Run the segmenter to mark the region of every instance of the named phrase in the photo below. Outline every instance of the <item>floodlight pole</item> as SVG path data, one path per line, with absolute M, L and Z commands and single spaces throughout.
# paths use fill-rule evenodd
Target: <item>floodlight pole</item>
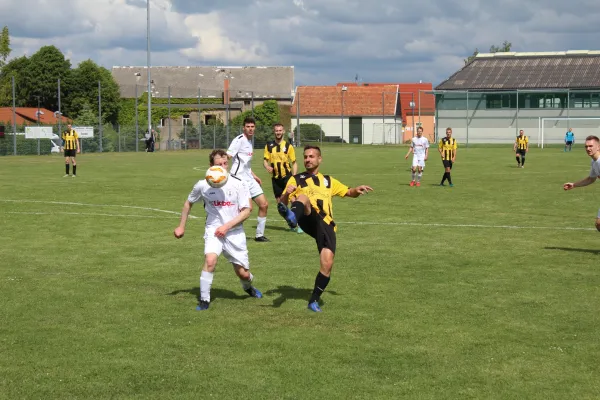
M 150 66 L 151 62 L 150 53 L 150 0 L 147 0 L 147 79 L 148 77 L 147 88 L 147 105 L 148 131 L 152 136 L 151 114 L 152 116 L 151 105 L 151 75 Z
M 17 143 L 16 139 L 17 135 L 16 129 L 16 110 L 15 89 L 15 79 L 14 74 L 11 78 L 12 84 L 12 102 L 13 108 L 12 106 L 13 122 L 13 155 L 17 156 Z

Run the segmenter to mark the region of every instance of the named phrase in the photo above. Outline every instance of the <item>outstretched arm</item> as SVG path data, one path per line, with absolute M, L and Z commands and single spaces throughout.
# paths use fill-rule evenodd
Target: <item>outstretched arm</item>
M 408 152 L 405 156 L 405 159 L 407 159 L 413 150 L 412 145 L 410 148 L 409 146 L 409 150 Z
M 587 186 L 595 182 L 597 178 L 597 177 L 588 176 L 588 177 L 574 183 L 569 182 L 564 184 L 563 186 L 564 190 L 570 190 L 577 187 L 582 187 Z
M 373 191 L 374 190 L 370 187 L 365 185 L 361 185 L 354 188 L 350 188 L 346 194 L 346 196 L 353 198 L 357 198 L 361 195 L 367 194 L 369 191 Z
M 185 229 L 188 217 L 191 209 L 194 203 L 190 203 L 189 200 L 185 200 L 187 201 L 185 202 L 181 213 L 181 217 L 179 225 L 174 231 L 174 236 L 179 239 L 180 238 L 184 236 Z

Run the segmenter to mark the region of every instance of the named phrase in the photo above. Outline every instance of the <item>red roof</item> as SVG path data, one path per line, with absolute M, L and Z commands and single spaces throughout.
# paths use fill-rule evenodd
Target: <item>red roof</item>
M 342 91 L 342 86 L 301 86 L 297 88 L 291 110 L 292 114 L 296 115 L 298 103 L 300 116 L 341 116 L 343 111 L 343 116 L 395 116 L 397 111 L 397 100 L 398 85 L 388 84 L 377 87 L 367 86 L 347 86 L 347 91 Z M 342 96 L 344 105 L 342 111 Z
M 16 125 L 35 125 L 38 121 L 37 115 L 38 107 L 15 107 Z M 57 125 L 59 119 L 55 116 L 54 112 L 44 108 L 40 108 L 39 121 L 41 125 Z M 13 111 L 12 107 L 0 107 L 0 124 L 4 123 L 5 124 L 12 125 L 13 121 Z M 61 115 L 60 119 L 63 124 L 68 124 L 71 120 Z

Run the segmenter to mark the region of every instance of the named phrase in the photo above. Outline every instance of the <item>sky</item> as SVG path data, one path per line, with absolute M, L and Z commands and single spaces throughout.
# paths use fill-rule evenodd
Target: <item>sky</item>
M 150 0 L 151 66 L 182 66 L 193 65 L 216 66 L 294 66 L 296 85 L 332 85 L 342 81 L 385 82 L 431 82 L 435 86 L 462 67 L 465 59 L 476 49 L 487 52 L 491 45 L 501 45 L 505 40 L 511 42 L 513 51 L 600 50 L 600 0 L 376 0 Z M 10 58 L 33 54 L 43 45 L 56 45 L 74 65 L 88 58 L 109 69 L 115 66 L 147 65 L 147 0 L 0 0 L 0 26 L 9 26 L 12 52 Z

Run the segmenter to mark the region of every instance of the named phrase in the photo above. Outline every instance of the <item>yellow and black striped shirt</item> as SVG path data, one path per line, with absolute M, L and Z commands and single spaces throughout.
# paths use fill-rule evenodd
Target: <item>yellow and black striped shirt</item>
M 444 137 L 439 141 L 439 146 L 438 146 L 442 151 L 442 159 L 445 160 L 452 160 L 455 154 L 455 150 L 456 150 L 458 146 L 457 145 L 456 139 L 452 138 Z
M 79 137 L 76 131 L 72 129 L 71 130 L 67 130 L 63 132 L 62 137 L 64 144 L 63 146 L 65 150 L 76 150 L 77 148 L 77 141 Z
M 337 180 L 329 176 L 320 173 L 313 175 L 307 172 L 295 175 L 288 180 L 287 186 L 296 186 L 296 190 L 289 197 L 296 197 L 302 194 L 306 195 L 309 199 L 312 207 L 323 219 L 325 223 L 334 227 L 334 230 L 337 231 L 333 218 L 332 205 L 332 196 L 346 197 L 349 188 Z
M 515 142 L 518 150 L 526 150 L 528 146 L 528 137 L 526 136 L 522 136 L 518 135 Z
M 296 160 L 295 151 L 293 146 L 284 140 L 282 140 L 279 144 L 273 141 L 267 143 L 264 150 L 264 158 L 270 165 L 273 169 L 272 176 L 273 179 L 280 179 L 290 175 L 292 170 L 291 166 Z

